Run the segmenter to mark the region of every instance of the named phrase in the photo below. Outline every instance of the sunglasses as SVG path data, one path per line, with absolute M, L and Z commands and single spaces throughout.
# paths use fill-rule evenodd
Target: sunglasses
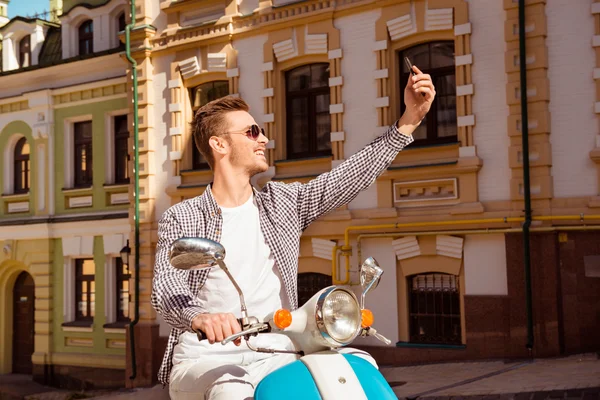
M 245 130 L 246 131 L 230 132 L 226 132 L 229 134 L 242 134 L 246 135 L 249 139 L 256 141 L 262 132 L 263 135 L 265 135 L 264 129 L 259 127 L 258 125 L 252 125 Z

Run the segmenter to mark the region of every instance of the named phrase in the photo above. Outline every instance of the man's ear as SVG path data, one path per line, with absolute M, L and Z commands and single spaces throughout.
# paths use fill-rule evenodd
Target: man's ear
M 211 136 L 209 139 L 209 144 L 212 149 L 218 154 L 224 155 L 227 154 L 228 150 L 228 144 L 226 140 L 224 138 L 215 136 Z

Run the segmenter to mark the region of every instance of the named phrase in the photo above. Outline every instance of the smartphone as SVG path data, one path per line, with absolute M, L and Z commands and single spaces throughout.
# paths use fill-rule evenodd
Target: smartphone
M 404 59 L 406 66 L 407 67 L 409 72 L 413 75 L 416 75 L 416 72 L 412 69 L 413 66 L 411 62 L 408 58 L 409 57 L 404 57 Z

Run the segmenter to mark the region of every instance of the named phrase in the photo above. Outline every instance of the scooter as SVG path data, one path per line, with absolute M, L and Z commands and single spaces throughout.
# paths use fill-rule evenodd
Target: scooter
M 365 297 L 369 291 L 376 288 L 383 272 L 374 258 L 370 257 L 361 264 L 360 277 L 362 292 L 360 303 L 352 291 L 340 286 L 330 286 L 319 291 L 301 307 L 294 311 L 279 309 L 265 317 L 263 321 L 248 315 L 242 291 L 225 264 L 225 249 L 220 243 L 204 238 L 180 238 L 173 243 L 170 252 L 170 262 L 173 267 L 184 270 L 196 270 L 217 267 L 223 270 L 238 292 L 241 305 L 240 332 L 224 339 L 221 343 L 225 345 L 242 337 L 250 349 L 257 352 L 274 353 L 294 353 L 299 359 L 270 373 L 256 386 L 254 400 L 279 400 L 284 397 L 288 400 L 376 399 L 381 400 L 398 399 L 378 369 L 367 360 L 351 354 L 340 354 L 334 350 L 349 345 L 359 336 L 363 337 L 372 336 L 388 345 L 392 342 L 379 334 L 372 326 L 374 319 L 372 312 L 364 307 Z M 279 333 L 289 336 L 296 350 L 277 350 L 252 347 L 249 339 L 262 333 Z M 197 331 L 198 340 L 206 340 L 204 332 Z

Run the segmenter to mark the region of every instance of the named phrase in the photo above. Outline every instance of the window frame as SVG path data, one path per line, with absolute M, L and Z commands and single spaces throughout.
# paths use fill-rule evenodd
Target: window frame
M 112 126 L 113 144 L 112 149 L 113 155 L 114 181 L 113 179 L 114 184 L 130 184 L 130 179 L 128 166 L 129 158 L 129 149 L 128 142 L 129 138 L 128 119 L 127 114 L 118 115 L 112 116 Z M 124 119 L 124 130 L 119 131 L 117 121 L 119 119 Z M 126 162 L 125 160 L 124 170 L 121 170 L 119 159 L 123 156 L 123 151 L 125 156 Z
M 439 97 L 437 96 L 432 104 L 431 108 L 426 117 L 426 127 L 427 135 L 425 139 L 415 139 L 413 146 L 430 146 L 454 143 L 458 143 L 458 125 L 456 128 L 456 135 L 443 137 L 438 136 L 437 114 L 439 103 Z M 396 52 L 396 58 L 399 66 L 398 70 L 398 74 L 400 81 L 400 116 L 404 113 L 406 107 L 404 103 L 404 90 L 409 74 L 403 72 L 404 68 L 404 56 L 406 52 L 416 47 L 428 45 L 429 57 L 431 62 L 432 45 L 439 44 L 450 44 L 454 47 L 455 42 L 452 40 L 436 40 L 418 44 L 405 48 L 401 49 Z M 456 66 L 452 65 L 443 67 L 422 69 L 424 73 L 430 74 L 434 80 L 438 78 L 453 75 L 455 82 L 455 97 L 456 95 Z M 455 102 L 455 122 L 457 119 L 456 106 L 457 102 Z
M 286 128 L 286 160 L 313 158 L 332 156 L 331 140 L 329 150 L 317 150 L 317 143 L 316 120 L 317 115 L 316 108 L 316 100 L 317 96 L 326 94 L 329 98 L 328 107 L 331 103 L 329 82 L 320 87 L 290 91 L 289 86 L 289 75 L 293 72 L 299 69 L 313 66 L 314 65 L 326 65 L 330 69 L 330 63 L 324 62 L 315 62 L 317 63 L 305 64 L 289 69 L 284 72 L 285 98 L 286 120 L 285 124 Z M 292 127 L 291 109 L 292 99 L 308 98 L 308 115 L 309 119 L 308 126 L 308 134 L 309 147 L 308 151 L 302 152 L 292 152 L 292 145 L 293 141 L 291 137 Z M 330 124 L 330 134 L 331 132 L 331 115 L 329 112 Z
M 210 169 L 208 162 L 206 162 L 197 147 L 193 135 L 190 135 L 191 151 L 191 169 L 195 171 L 200 170 L 206 170 Z M 225 79 L 217 79 L 204 82 L 193 86 L 188 88 L 188 92 L 193 117 L 195 114 L 196 110 L 203 106 L 205 104 L 202 104 L 196 107 L 194 105 L 194 98 L 196 89 L 202 86 L 211 84 L 212 85 L 211 89 L 215 89 L 215 84 L 220 83 L 227 83 L 227 95 L 231 94 L 230 93 L 231 87 L 229 81 Z M 212 101 L 225 96 L 221 96 L 213 99 L 209 99 L 208 102 Z
M 75 286 L 74 297 L 74 304 L 75 308 L 74 313 L 74 322 L 79 323 L 92 323 L 94 319 L 95 315 L 96 291 L 97 290 L 91 291 L 91 282 L 94 282 L 94 286 L 95 288 L 96 266 L 93 258 L 76 258 L 75 261 L 74 282 Z M 83 294 L 79 283 L 88 282 L 87 288 L 88 286 L 87 294 L 88 298 L 87 303 L 87 316 L 83 316 L 79 308 L 79 301 L 83 302 Z M 83 274 L 83 265 L 87 261 L 92 261 L 94 264 L 94 275 Z M 94 294 L 94 307 L 92 307 L 91 295 Z
M 94 53 L 94 25 L 92 19 L 87 19 L 80 24 L 78 28 L 78 55 L 82 56 L 89 55 Z M 86 33 L 86 29 L 89 25 L 90 31 Z M 89 44 L 89 47 L 86 45 Z
M 460 286 L 460 277 L 456 275 L 438 272 L 426 272 L 412 275 L 406 278 L 407 290 L 408 326 L 409 342 L 414 343 L 430 345 L 462 345 L 462 312 L 460 303 L 461 299 Z M 421 276 L 426 277 L 432 276 L 435 284 L 435 276 L 442 276 L 450 276 L 455 286 L 447 290 L 428 290 L 431 288 L 426 287 L 427 293 L 433 293 L 434 299 L 434 312 L 429 314 L 427 303 L 425 307 L 427 312 L 414 311 L 413 307 L 420 307 L 414 304 L 416 296 L 426 291 L 424 290 L 419 293 L 415 293 L 413 286 L 413 280 Z M 434 332 L 434 336 L 442 339 L 439 340 L 426 340 L 426 337 L 419 338 L 420 334 L 414 333 L 417 327 L 414 323 L 415 317 L 417 322 L 421 318 L 433 319 Z M 443 330 L 439 333 L 439 321 L 441 317 L 442 320 L 446 317 L 451 320 L 449 325 L 452 326 L 452 320 L 458 323 L 458 335 L 444 335 Z M 442 309 L 444 306 L 444 293 L 450 293 L 450 314 L 445 314 L 443 310 L 440 314 L 435 312 L 436 295 L 441 295 Z M 457 310 L 453 310 L 452 303 L 456 303 Z M 455 311 L 454 315 L 451 311 Z
M 124 316 L 121 307 L 121 284 L 126 281 L 129 282 L 131 278 L 131 273 L 128 266 L 128 273 L 123 273 L 123 263 L 121 257 L 115 257 L 114 265 L 115 265 L 115 310 L 115 323 L 119 324 L 122 323 L 127 323 L 131 321 L 131 316 Z M 129 285 L 127 292 L 128 299 L 127 302 L 127 310 L 129 310 L 129 306 L 131 298 L 131 288 Z
M 32 65 L 31 39 L 31 35 L 26 35 L 18 41 L 18 64 L 19 68 L 24 68 L 28 67 Z M 27 60 L 23 60 L 24 56 L 27 56 Z M 22 49 L 25 45 L 26 49 Z M 23 64 L 27 61 L 26 65 Z
M 17 142 L 13 151 L 13 194 L 25 194 L 30 191 L 31 181 L 31 154 L 32 148 L 29 144 L 26 137 L 22 136 Z M 25 185 L 19 185 L 20 181 L 20 177 L 23 171 L 21 169 L 23 162 L 26 162 L 25 173 Z M 30 150 L 28 155 L 23 155 L 22 151 L 25 144 L 29 145 Z
M 91 119 L 86 121 L 81 121 L 73 123 L 73 188 L 87 188 L 93 186 L 93 127 Z M 78 146 L 86 147 L 86 173 L 84 174 L 77 162 Z M 83 124 L 89 124 L 90 128 L 91 134 L 89 139 L 78 139 L 78 127 L 83 126 Z M 88 179 L 81 175 L 89 175 Z

